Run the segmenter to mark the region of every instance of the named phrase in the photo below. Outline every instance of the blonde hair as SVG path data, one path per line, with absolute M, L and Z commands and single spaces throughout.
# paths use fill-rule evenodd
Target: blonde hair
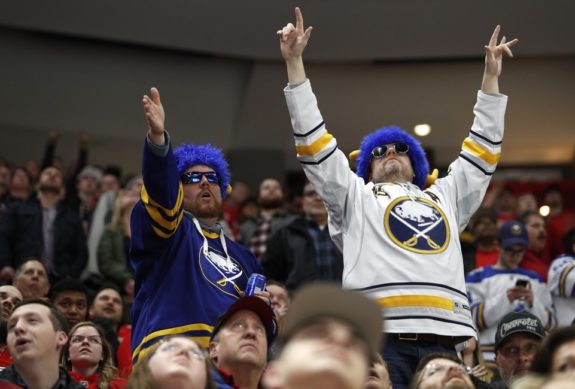
M 150 347 L 148 353 L 140 359 L 134 367 L 131 374 L 127 385 L 124 389 L 154 389 L 157 387 L 157 383 L 152 374 L 149 368 L 149 364 L 150 360 L 156 352 L 161 342 L 158 342 Z M 211 375 L 212 364 L 210 358 L 206 357 L 205 359 L 206 379 L 206 384 L 204 389 L 217 389 L 215 384 Z M 163 340 L 167 340 L 176 337 L 190 338 L 176 334 L 175 336 L 164 337 Z

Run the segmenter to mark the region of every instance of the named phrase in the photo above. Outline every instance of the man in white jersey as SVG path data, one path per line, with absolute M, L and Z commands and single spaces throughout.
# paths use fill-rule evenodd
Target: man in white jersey
M 548 286 L 553 298 L 557 316 L 558 326 L 562 327 L 571 325 L 575 320 L 575 228 L 564 234 L 563 241 L 566 252 L 554 260 L 549 267 L 548 280 Z
M 474 122 L 469 135 L 465 140 L 459 157 L 450 167 L 449 175 L 436 181 L 428 190 L 423 190 L 429 169 L 424 153 L 418 142 L 397 127 L 380 129 L 366 137 L 360 146 L 357 174 L 351 171 L 347 158 L 338 148 L 336 140 L 327 130 L 304 69 L 302 55 L 312 31 L 311 27 L 304 29 L 303 16 L 296 7 L 296 26 L 290 23 L 278 32 L 282 55 L 286 63 L 289 83 L 284 91 L 293 126 L 298 157 L 308 178 L 326 203 L 332 237 L 344 254 L 343 286 L 360 292 L 376 300 L 381 307 L 389 340 L 384 353 L 395 389 L 407 387 L 420 358 L 431 352 L 454 352 L 456 344 L 476 335 L 473 325 L 466 293 L 460 244 L 458 235 L 480 204 L 499 158 L 503 132 L 503 120 L 507 98 L 499 93 L 498 82 L 504 53 L 512 55 L 510 49 L 518 40 L 507 42 L 504 37 L 498 45 L 499 25 L 495 30 L 485 50 L 485 70 L 481 89 L 478 93 Z

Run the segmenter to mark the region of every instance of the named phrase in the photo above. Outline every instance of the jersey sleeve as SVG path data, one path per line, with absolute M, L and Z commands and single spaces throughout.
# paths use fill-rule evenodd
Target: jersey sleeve
M 504 130 L 504 118 L 507 102 L 507 96 L 500 94 L 488 94 L 478 91 L 476 104 L 473 109 L 474 115 L 474 120 L 468 135 L 463 141 L 459 157 L 450 165 L 447 177 L 439 178 L 429 191 L 439 190 L 451 204 L 456 213 L 459 231 L 463 231 L 470 218 L 480 205 L 501 155 L 501 148 Z

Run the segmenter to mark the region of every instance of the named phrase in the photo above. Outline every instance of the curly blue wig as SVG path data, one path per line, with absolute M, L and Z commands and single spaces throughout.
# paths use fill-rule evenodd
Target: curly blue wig
M 174 149 L 174 154 L 177 161 L 177 168 L 180 175 L 187 169 L 195 165 L 205 165 L 213 169 L 218 175 L 220 179 L 220 186 L 222 198 L 226 197 L 228 193 L 227 189 L 228 189 L 231 179 L 228 162 L 224 158 L 222 150 L 218 148 L 214 147 L 209 144 L 201 145 L 183 144 Z
M 377 130 L 372 133 L 367 135 L 361 142 L 359 155 L 357 159 L 357 175 L 363 178 L 366 183 L 369 182 L 369 178 L 371 166 L 371 151 L 376 147 L 397 142 L 406 143 L 409 147 L 408 155 L 415 175 L 413 181 L 413 183 L 423 189 L 429 170 L 429 164 L 426 158 L 425 153 L 419 142 L 400 128 L 396 126 L 389 126 Z

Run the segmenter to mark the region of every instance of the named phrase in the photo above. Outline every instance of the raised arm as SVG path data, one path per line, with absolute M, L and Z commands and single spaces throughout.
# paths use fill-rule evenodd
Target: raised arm
M 282 56 L 286 63 L 289 84 L 299 83 L 305 80 L 306 76 L 302 56 L 302 54 L 307 44 L 313 29 L 311 26 L 304 30 L 304 24 L 302 12 L 297 6 L 295 10 L 296 23 L 295 28 L 292 23 L 288 23 L 287 25 L 276 32 L 280 39 L 280 45 Z
M 153 143 L 160 146 L 165 144 L 165 138 L 164 134 L 165 130 L 165 114 L 163 106 L 160 99 L 159 91 L 153 86 L 150 91 L 150 96 L 144 95 L 142 100 L 148 125 L 148 136 Z
M 504 53 L 512 58 L 513 56 L 511 49 L 518 41 L 518 39 L 514 39 L 508 42 L 507 43 L 505 35 L 497 45 L 498 38 L 500 31 L 500 26 L 497 25 L 489 41 L 488 45 L 485 46 L 485 67 L 481 90 L 486 93 L 499 93 L 499 88 L 498 81 L 502 68 L 502 61 Z

